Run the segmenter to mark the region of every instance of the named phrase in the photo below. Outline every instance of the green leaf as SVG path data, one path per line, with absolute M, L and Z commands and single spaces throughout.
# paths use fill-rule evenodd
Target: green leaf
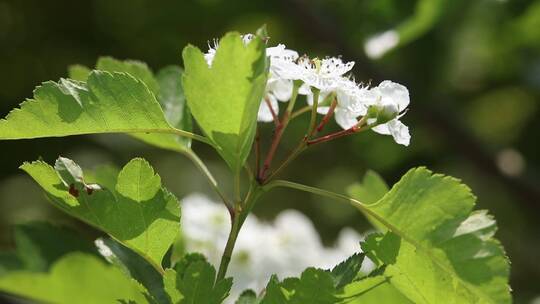
M 100 57 L 96 64 L 96 69 L 109 72 L 122 72 L 126 73 L 143 82 L 154 95 L 158 100 L 160 95 L 160 88 L 158 83 L 154 77 L 153 73 L 145 63 L 139 61 L 133 60 L 126 60 L 122 61 L 115 59 L 111 57 Z
M 126 275 L 134 279 L 144 286 L 151 296 L 159 303 L 169 303 L 169 298 L 164 289 L 164 284 L 160 273 L 150 264 L 143 258 L 128 248 L 109 238 L 101 238 L 95 241 L 99 249 L 107 253 L 105 257 L 108 261 L 123 270 Z
M 19 109 L 12 110 L 5 119 L 0 120 L 0 140 L 66 136 L 75 135 L 101 133 L 128 133 L 148 143 L 164 148 L 179 151 L 185 150 L 185 144 L 177 140 L 177 136 L 181 131 L 172 127 L 166 120 L 159 103 L 143 82 L 125 73 L 112 73 L 100 71 L 94 71 L 89 74 L 87 82 L 83 82 L 67 79 L 61 79 L 58 83 L 49 81 L 44 83 L 34 91 L 34 98 L 23 102 Z
M 192 131 L 191 117 L 186 105 L 184 93 L 181 83 L 182 69 L 177 66 L 168 66 L 159 71 L 157 78 L 145 63 L 133 60 L 126 60 L 122 61 L 109 57 L 100 57 L 96 65 L 96 69 L 112 72 L 125 72 L 145 83 L 150 90 L 158 100 L 169 124 L 175 128 L 187 131 Z M 191 139 L 183 137 L 166 134 L 143 134 L 138 137 L 147 142 L 163 148 L 175 150 L 191 146 Z
M 91 72 L 91 69 L 83 65 L 81 65 L 75 64 L 77 65 L 72 65 L 68 67 L 68 74 L 71 79 L 83 82 L 86 82 Z
M 39 272 L 44 272 L 48 270 L 53 263 L 68 253 L 76 251 L 95 255 L 99 256 L 97 252 L 90 241 L 82 238 L 70 229 L 53 225 L 48 223 L 36 222 L 22 224 L 16 225 L 14 229 L 14 242 L 17 247 L 13 250 L 0 252 L 0 276 L 6 273 L 17 270 L 25 270 Z
M 167 269 L 165 273 L 164 280 L 165 288 L 169 295 L 173 303 L 200 303 L 217 304 L 222 303 L 224 299 L 228 296 L 232 283 L 232 279 L 228 278 L 215 282 L 216 278 L 216 272 L 212 265 L 207 262 L 201 255 L 188 255 L 179 263 L 175 267 L 175 269 Z
M 378 234 L 370 234 L 361 245 L 362 249 L 369 258 L 378 266 L 395 263 L 399 249 L 401 245 L 401 238 L 395 234 L 389 233 L 384 235 Z
M 258 298 L 257 300 L 257 295 L 254 291 L 249 289 L 242 292 L 239 297 L 235 303 L 236 304 L 258 304 L 259 302 Z
M 98 255 L 91 242 L 84 239 L 74 231 L 65 227 L 61 227 L 46 223 L 31 223 L 16 225 L 14 232 L 14 238 L 16 246 L 16 255 L 21 262 L 20 269 L 32 271 L 47 271 L 52 264 L 68 253 L 76 251 L 83 252 L 90 254 Z
M 338 297 L 342 300 L 338 303 L 357 304 L 391 304 L 398 303 L 402 304 L 413 303 L 389 283 L 389 279 L 381 274 L 377 276 L 369 277 L 356 281 L 344 286 L 343 290 Z
M 433 174 L 425 168 L 418 168 L 410 171 L 377 203 L 365 206 L 369 211 L 392 231 L 381 239 L 373 238 L 369 246 L 364 246 L 364 250 L 369 250 L 381 261 L 387 265 L 384 274 L 395 288 L 415 303 L 436 303 L 444 299 L 449 303 L 507 303 L 511 301 L 508 283 L 509 270 L 508 261 L 500 244 L 493 237 L 496 228 L 494 220 L 483 211 L 471 212 L 475 202 L 475 198 L 468 187 L 453 178 Z
M 368 170 L 365 174 L 361 183 L 355 183 L 348 187 L 347 191 L 350 195 L 359 200 L 365 204 L 370 204 L 375 203 L 383 197 L 389 190 L 388 186 L 382 177 L 374 171 Z
M 111 72 L 124 72 L 145 83 L 150 90 L 158 100 L 169 124 L 178 129 L 188 131 L 192 130 L 191 116 L 185 103 L 185 98 L 181 83 L 182 69 L 177 66 L 168 66 L 159 71 L 157 78 L 145 63 L 133 60 L 126 60 L 122 61 L 109 57 L 100 57 L 96 65 L 96 69 Z M 137 134 L 136 137 L 148 143 L 162 148 L 174 150 L 181 150 L 185 147 L 190 147 L 192 139 L 168 134 Z M 87 67 L 85 70 L 77 66 L 71 66 L 69 70 L 70 77 L 76 79 L 86 81 L 87 76 L 83 76 L 84 72 L 91 73 Z
M 374 171 L 368 170 L 365 174 L 361 183 L 355 183 L 347 188 L 347 193 L 352 197 L 359 200 L 365 204 L 371 204 L 375 203 L 385 195 L 389 191 L 389 187 L 381 176 Z M 368 219 L 374 226 L 380 230 L 385 231 L 386 227 L 374 219 L 368 214 L 365 214 Z
M 334 286 L 334 281 L 330 273 L 324 270 L 312 268 L 308 268 L 302 273 L 300 278 L 287 278 L 280 284 L 275 276 L 271 278 L 266 290 L 266 293 L 260 304 L 279 304 L 284 303 L 299 304 L 306 303 L 319 304 L 336 303 L 337 299 L 336 294 L 336 289 Z
M 166 269 L 163 278 L 164 289 L 168 295 L 171 303 L 174 304 L 178 304 L 183 298 L 183 296 L 177 288 L 176 286 L 177 278 L 177 272 L 173 269 Z
M 23 263 L 16 253 L 15 251 L 3 251 L 1 252 L 0 253 L 0 277 L 4 275 L 4 274 L 14 270 L 21 269 L 23 268 Z
M 178 232 L 180 211 L 177 199 L 161 186 L 161 179 L 147 162 L 142 159 L 137 158 L 130 161 L 119 174 L 114 189 L 103 188 L 96 190 L 90 191 L 81 183 L 73 183 L 67 186 L 59 173 L 46 163 L 39 161 L 24 164 L 20 167 L 29 174 L 47 193 L 52 203 L 69 214 L 78 218 L 104 231 L 114 238 L 143 256 L 157 269 L 161 269 L 161 260 L 173 242 Z
M 276 275 L 272 275 L 265 289 L 265 293 L 263 298 L 260 303 L 263 304 L 287 304 L 287 298 L 284 293 L 280 285 L 280 283 Z
M 353 255 L 341 263 L 336 266 L 331 270 L 331 274 L 333 278 L 335 287 L 340 288 L 352 282 L 356 278 L 360 271 L 365 255 L 361 253 L 358 253 Z
M 121 271 L 114 267 L 106 265 L 95 256 L 82 253 L 70 253 L 53 264 L 49 273 L 38 273 L 25 270 L 11 272 L 0 277 L 0 290 L 40 302 L 57 303 L 86 303 L 90 304 L 97 303 L 116 303 L 120 300 L 131 301 L 138 303 L 148 303 L 142 288 L 134 281 L 125 276 Z
M 181 82 L 183 71 L 179 66 L 167 66 L 159 71 L 157 75 L 157 79 L 160 89 L 160 96 L 159 101 L 166 117 L 167 121 L 175 128 L 187 131 L 192 131 L 192 120 L 191 115 L 187 106 L 183 88 Z M 176 139 L 188 147 L 191 145 L 191 139 L 178 136 Z
M 183 55 L 185 70 L 183 77 L 183 85 L 189 108 L 193 116 L 202 130 L 211 141 L 215 143 L 218 151 L 234 172 L 238 172 L 243 165 L 250 152 L 255 133 L 257 114 L 266 84 L 268 64 L 265 54 L 265 45 L 260 37 L 255 37 L 246 47 L 238 33 L 229 33 L 221 39 L 211 67 L 207 63 L 202 52 L 197 48 L 190 45 L 184 48 Z

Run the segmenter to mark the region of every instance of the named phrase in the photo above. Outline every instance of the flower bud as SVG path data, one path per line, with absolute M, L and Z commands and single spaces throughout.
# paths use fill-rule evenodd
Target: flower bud
M 369 125 L 378 125 L 386 123 L 391 120 L 397 117 L 399 113 L 397 106 L 393 104 L 387 104 L 382 106 L 370 106 L 366 115 L 367 117 L 367 121 Z

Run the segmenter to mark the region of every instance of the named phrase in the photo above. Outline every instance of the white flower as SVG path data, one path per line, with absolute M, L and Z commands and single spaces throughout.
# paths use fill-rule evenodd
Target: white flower
M 349 129 L 358 123 L 358 117 L 365 115 L 369 106 L 374 103 L 374 98 L 367 88 L 360 86 L 353 80 L 346 78 L 341 78 L 338 82 L 336 88 L 331 91 L 321 91 L 319 95 L 319 105 L 327 98 L 330 93 L 335 93 L 337 103 L 334 112 L 336 122 L 344 129 Z M 305 85 L 301 87 L 301 93 L 307 95 L 307 103 L 312 106 L 313 103 L 313 94 L 308 94 L 308 89 Z M 322 106 L 318 106 L 317 112 L 324 115 L 328 113 L 330 106 L 329 104 Z
M 303 70 L 299 76 L 299 77 L 306 85 L 312 88 L 316 88 L 322 91 L 330 91 L 336 89 L 339 84 L 343 79 L 343 75 L 351 70 L 354 65 L 354 62 L 349 62 L 345 63 L 339 58 L 332 57 L 323 59 L 319 61 L 317 59 L 313 60 L 306 57 L 303 57 L 298 60 L 298 66 Z
M 269 106 L 265 99 L 269 102 L 272 109 L 277 116 L 279 113 L 279 106 L 277 101 L 285 102 L 289 101 L 292 95 L 294 78 L 290 76 L 295 74 L 291 71 L 297 68 L 295 61 L 298 57 L 298 52 L 286 48 L 284 44 L 279 44 L 278 46 L 266 48 L 266 54 L 270 60 L 269 77 L 267 83 L 265 96 L 261 102 L 258 115 L 258 121 L 265 122 L 273 122 L 273 116 Z
M 366 115 L 369 105 L 373 103 L 373 98 L 368 89 L 359 85 L 352 80 L 346 79 L 341 84 L 336 91 L 337 103 L 335 111 L 335 121 L 344 129 L 348 129 L 354 126 L 358 123 L 358 117 Z
M 386 80 L 370 90 L 374 97 L 375 102 L 374 104 L 380 111 L 393 112 L 396 117 L 386 123 L 373 127 L 373 131 L 385 135 L 391 135 L 398 144 L 408 146 L 410 142 L 410 136 L 408 127 L 399 120 L 405 113 L 405 111 L 410 102 L 409 93 L 406 87 L 400 84 Z M 373 121 L 368 121 L 368 124 L 376 123 Z
M 299 56 L 297 52 L 293 50 L 287 49 L 284 44 L 280 44 L 275 47 L 270 47 L 266 49 L 266 54 L 270 59 L 270 69 L 269 82 L 272 82 L 276 80 L 281 80 L 290 82 L 292 88 L 292 80 L 297 80 L 301 79 L 302 74 L 303 70 L 296 62 Z

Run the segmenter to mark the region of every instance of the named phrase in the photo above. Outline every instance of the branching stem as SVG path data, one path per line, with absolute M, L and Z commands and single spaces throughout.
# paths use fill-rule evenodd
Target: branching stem
M 290 120 L 291 113 L 294 107 L 298 94 L 300 83 L 295 82 L 293 87 L 293 91 L 287 108 L 283 115 L 281 121 L 277 124 L 271 144 L 268 152 L 263 164 L 263 166 L 259 172 L 258 177 L 258 181 L 263 181 L 267 172 L 270 167 L 284 132 Z
M 242 203 L 236 205 L 232 219 L 231 229 L 229 235 L 221 260 L 220 265 L 216 279 L 216 283 L 226 277 L 226 274 L 232 255 L 237 238 L 243 224 L 248 215 L 251 211 L 257 200 L 262 193 L 262 187 L 255 181 L 253 181 L 250 186 L 247 194 Z

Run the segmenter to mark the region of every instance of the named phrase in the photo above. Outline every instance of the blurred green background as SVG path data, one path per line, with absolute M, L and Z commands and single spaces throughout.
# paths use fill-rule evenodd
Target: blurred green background
M 109 55 L 121 59 L 140 59 L 155 70 L 168 64 L 181 64 L 181 50 L 188 42 L 206 50 L 208 41 L 228 31 L 252 32 L 262 24 L 267 24 L 272 45 L 279 43 L 313 56 L 338 55 L 357 62 L 353 70 L 357 80 L 376 84 L 387 78 L 408 86 L 411 96 L 411 107 L 403 121 L 411 128 L 412 140 L 410 147 L 398 146 L 390 137 L 368 133 L 346 138 L 308 150 L 282 175 L 291 180 L 342 192 L 352 183 L 360 180 L 368 168 L 378 172 L 392 185 L 412 166 L 424 165 L 435 171 L 458 177 L 470 186 L 478 197 L 478 208 L 488 208 L 499 222 L 498 237 L 503 243 L 512 262 L 511 281 L 516 303 L 529 303 L 540 294 L 540 157 L 540 97 L 540 1 L 518 0 L 329 0 L 227 1 L 223 0 L 173 1 L 126 0 L 120 1 L 45 1 L 16 0 L 0 2 L 0 112 L 2 117 L 26 98 L 31 97 L 34 87 L 44 81 L 66 77 L 66 66 L 77 63 L 93 66 L 98 56 Z M 70 157 L 87 169 L 105 163 L 121 166 L 137 155 L 149 160 L 163 178 L 166 186 L 180 197 L 193 192 L 213 194 L 191 163 L 177 154 L 148 147 L 125 136 L 104 135 L 48 139 L 0 142 L 0 247 L 12 247 L 11 226 L 16 223 L 45 219 L 76 226 L 90 238 L 95 232 L 65 216 L 48 204 L 38 187 L 17 168 L 23 162 L 41 157 L 51 164 L 58 155 Z M 283 209 L 292 208 L 302 210 L 313 220 L 325 243 L 330 244 L 343 226 L 352 226 L 363 232 L 370 228 L 359 213 L 350 207 L 324 199 L 288 190 L 277 190 L 260 202 L 255 211 L 261 217 L 270 219 Z M 395 31 L 400 38 L 397 46 L 379 59 L 369 59 L 363 49 L 370 37 L 389 30 Z M 231 178 L 224 164 L 215 153 L 205 146 L 195 143 L 195 149 L 227 188 Z M 307 116 L 292 122 L 281 148 L 282 152 L 291 150 L 304 132 Z M 271 135 L 271 125 L 265 125 L 263 132 L 266 143 Z

